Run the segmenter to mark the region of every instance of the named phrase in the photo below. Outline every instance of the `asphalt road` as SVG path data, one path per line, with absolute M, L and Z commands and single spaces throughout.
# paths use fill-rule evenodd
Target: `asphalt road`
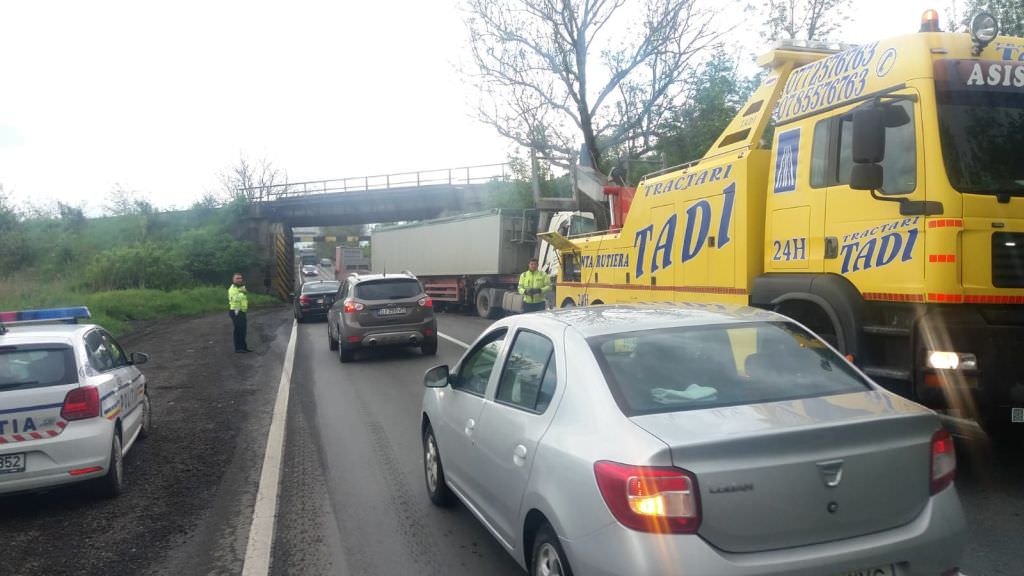
M 370 575 L 431 574 L 518 574 L 518 566 L 462 505 L 443 511 L 432 506 L 424 493 L 419 425 L 423 371 L 438 363 L 454 364 L 465 349 L 442 339 L 437 358 L 424 357 L 416 350 L 377 351 L 357 357 L 354 363 L 341 365 L 327 345 L 325 324 L 300 324 L 292 396 L 278 534 L 274 550 L 273 575 L 308 573 Z M 957 481 L 969 525 L 968 549 L 961 568 L 970 576 L 1020 576 L 1024 541 L 1024 464 L 1020 447 L 994 449 L 982 442 L 958 444 L 961 466 Z M 439 315 L 439 331 L 470 344 L 491 322 L 458 314 Z
M 336 353 L 328 351 L 325 323 L 300 324 L 295 361 L 276 542 L 273 550 L 273 575 L 304 573 L 367 575 L 520 574 L 519 567 L 463 506 L 445 510 L 432 507 L 423 489 L 419 423 L 423 371 L 439 363 L 455 363 L 464 349 L 442 338 L 437 357 L 425 357 L 416 349 L 382 350 L 358 354 L 354 363 L 340 365 Z M 470 341 L 490 322 L 458 315 L 440 314 L 439 330 L 460 340 Z

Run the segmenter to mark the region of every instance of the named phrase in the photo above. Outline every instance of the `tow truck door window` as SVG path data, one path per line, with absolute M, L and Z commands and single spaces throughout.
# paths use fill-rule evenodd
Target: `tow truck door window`
M 852 167 L 852 109 L 834 117 L 831 126 L 833 143 L 828 166 L 829 185 L 827 189 L 825 234 L 838 240 L 838 255 L 825 261 L 824 271 L 846 276 L 863 292 L 919 296 L 924 289 L 924 218 L 900 215 L 900 203 L 876 200 L 869 191 L 851 189 L 848 184 Z M 885 155 L 881 164 L 883 168 L 883 188 L 878 194 L 918 201 L 926 200 L 924 175 L 923 148 L 917 144 L 923 140 L 918 99 L 884 100 L 883 105 L 893 107 L 887 118 L 885 133 Z M 897 95 L 917 95 L 916 91 L 907 89 Z

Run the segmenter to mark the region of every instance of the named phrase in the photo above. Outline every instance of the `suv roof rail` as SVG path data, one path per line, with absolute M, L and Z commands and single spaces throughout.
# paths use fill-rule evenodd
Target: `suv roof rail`
M 410 271 L 406 269 L 404 270 L 402 270 L 401 273 L 413 278 L 417 277 Z
M 0 335 L 5 334 L 8 326 L 43 324 L 54 323 L 77 323 L 79 319 L 91 319 L 91 314 L 86 306 L 75 306 L 71 307 L 0 312 Z

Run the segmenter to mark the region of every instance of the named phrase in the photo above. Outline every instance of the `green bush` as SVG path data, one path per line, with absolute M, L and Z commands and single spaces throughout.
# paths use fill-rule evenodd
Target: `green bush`
M 180 258 L 170 245 L 147 243 L 112 248 L 99 254 L 86 270 L 85 286 L 93 290 L 114 290 L 134 288 L 147 288 L 170 289 L 187 287 L 193 284 L 192 278 L 184 273 Z
M 26 281 L 0 283 L 0 310 L 14 310 L 61 307 L 83 305 L 88 307 L 93 317 L 91 321 L 105 327 L 116 335 L 125 334 L 137 321 L 150 321 L 167 318 L 186 317 L 227 311 L 227 283 L 222 286 L 204 286 L 175 290 L 138 289 L 85 293 L 69 290 L 67 286 L 57 284 L 42 286 Z M 279 302 L 269 295 L 249 293 L 250 306 L 272 305 Z

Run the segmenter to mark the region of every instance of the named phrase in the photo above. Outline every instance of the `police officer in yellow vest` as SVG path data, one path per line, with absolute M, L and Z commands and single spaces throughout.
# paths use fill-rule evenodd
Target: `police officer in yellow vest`
M 524 298 L 524 312 L 542 311 L 546 308 L 545 293 L 551 290 L 550 280 L 547 274 L 538 270 L 538 260 L 534 258 L 529 261 L 529 269 L 521 274 L 519 278 L 518 291 Z
M 235 353 L 246 353 L 251 352 L 246 343 L 248 298 L 247 293 L 242 274 L 236 272 L 233 277 L 233 281 L 228 290 L 229 315 L 233 323 L 233 334 Z

